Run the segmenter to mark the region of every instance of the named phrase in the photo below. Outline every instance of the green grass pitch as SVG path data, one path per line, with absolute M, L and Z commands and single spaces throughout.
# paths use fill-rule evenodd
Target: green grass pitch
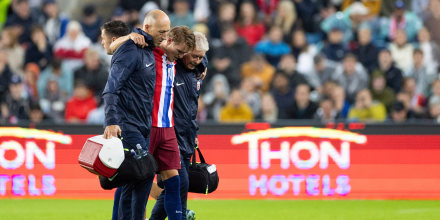
M 284 219 L 301 220 L 377 220 L 381 219 L 386 220 L 433 220 L 440 219 L 440 201 L 420 201 L 416 200 L 412 201 L 402 200 L 190 200 L 187 205 L 196 212 L 196 219 L 201 220 L 217 220 L 215 219 L 228 220 Z M 3 220 L 78 220 L 97 219 L 110 220 L 111 216 L 112 200 L 66 200 L 46 199 L 42 200 L 34 199 L 25 200 L 17 199 L 0 199 L 0 219 Z M 146 212 L 150 212 L 154 201 L 149 201 Z

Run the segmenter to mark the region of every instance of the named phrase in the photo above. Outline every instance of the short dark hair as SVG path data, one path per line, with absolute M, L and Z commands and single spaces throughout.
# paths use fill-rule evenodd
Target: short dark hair
M 358 60 L 355 54 L 351 53 L 348 53 L 348 55 L 347 53 L 343 59 L 345 60 L 348 59 L 352 59 L 356 62 Z
M 400 101 L 395 101 L 397 102 L 394 102 L 391 108 L 391 111 L 394 112 L 400 112 L 404 110 L 405 110 L 405 108 L 404 104 Z
M 51 69 L 60 70 L 62 66 L 62 60 L 59 58 L 54 58 L 51 63 L 50 66 L 53 68 Z
M 113 20 L 115 21 L 110 21 L 103 24 L 101 28 L 101 30 L 105 30 L 106 34 L 111 37 L 119 37 L 124 36 L 130 34 L 130 30 L 129 26 L 125 23 L 121 21 Z
M 414 48 L 413 55 L 418 54 L 424 55 L 423 49 L 422 51 L 420 48 L 416 48 L 415 50 Z
M 42 25 L 38 24 L 35 24 L 31 26 L 31 34 L 35 33 L 36 32 L 43 32 L 44 34 L 44 29 Z

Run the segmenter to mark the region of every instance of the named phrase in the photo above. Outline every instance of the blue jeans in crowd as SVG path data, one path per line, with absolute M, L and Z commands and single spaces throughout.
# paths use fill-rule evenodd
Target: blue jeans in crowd
M 187 196 L 188 192 L 189 184 L 188 172 L 190 163 L 190 159 L 183 159 L 182 154 L 181 157 L 181 167 L 178 171 L 180 178 L 180 193 L 182 209 L 182 220 L 186 220 L 187 200 Z M 151 216 L 149 220 L 164 220 L 167 216 L 164 206 L 165 193 L 165 189 L 159 196 L 154 207 L 153 208 Z

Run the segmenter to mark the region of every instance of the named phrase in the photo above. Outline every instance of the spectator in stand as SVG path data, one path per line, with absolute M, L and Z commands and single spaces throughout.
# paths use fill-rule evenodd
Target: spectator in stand
M 255 47 L 255 52 L 264 54 L 267 60 L 271 65 L 276 66 L 277 66 L 279 61 L 280 61 L 281 56 L 282 56 L 291 52 L 291 50 L 289 46 L 284 42 L 283 41 L 282 29 L 281 28 L 277 26 L 272 26 L 269 32 L 269 35 L 267 40 L 263 40 L 257 43 Z
M 387 17 L 388 17 L 392 16 L 395 9 L 396 0 L 382 0 L 382 6 L 380 10 L 380 16 Z M 411 5 L 412 0 L 403 0 L 404 4 L 409 5 Z
M 235 26 L 237 33 L 245 39 L 250 46 L 254 46 L 256 43 L 262 39 L 265 33 L 265 27 L 263 23 L 259 21 L 257 12 L 254 4 L 250 1 L 245 1 L 241 3 L 237 22 Z
M 7 27 L 2 30 L 1 35 L 1 39 L 0 44 L 5 50 L 8 55 L 7 57 L 10 70 L 15 74 L 19 75 L 21 77 L 25 76 L 24 75 L 23 68 L 24 60 L 24 56 L 25 52 L 23 48 L 19 43 L 18 41 L 19 31 L 16 27 Z
M 24 88 L 26 92 L 26 95 L 31 102 L 37 103 L 39 99 L 38 91 L 37 86 L 37 81 L 39 77 L 40 70 L 37 64 L 33 63 L 28 63 L 25 68 L 24 81 Z
M 338 67 L 335 72 L 333 76 L 333 80 L 335 81 L 344 88 L 347 94 L 347 100 L 352 103 L 353 103 L 356 95 L 359 91 L 365 88 L 368 88 L 369 78 L 368 74 L 364 68 L 361 64 L 357 62 L 356 56 L 352 54 L 347 54 L 343 61 L 343 65 Z
M 289 107 L 288 112 L 288 118 L 291 119 L 313 119 L 318 108 L 318 105 L 310 100 L 310 89 L 309 85 L 305 84 L 299 84 L 296 88 L 294 96 L 294 99 L 293 104 Z
M 429 118 L 434 120 L 436 123 L 440 123 L 440 97 L 432 97 L 429 101 Z
M 198 103 L 198 105 L 197 118 L 196 118 L 198 123 L 206 122 L 206 121 L 208 118 L 208 110 L 204 101 L 202 100 L 204 100 L 203 96 L 199 96 Z
M 325 123 L 336 122 L 334 121 L 340 118 L 340 116 L 336 108 L 335 109 L 335 104 L 331 98 L 329 97 L 323 97 L 320 102 L 318 110 L 317 110 L 315 115 L 314 118 L 318 120 L 322 123 Z
M 275 68 L 269 64 L 267 62 L 262 54 L 254 54 L 249 62 L 244 63 L 241 67 L 241 76 L 243 79 L 249 77 L 254 77 L 258 78 L 261 83 L 260 88 L 263 92 L 267 92 L 269 89 L 272 78 L 275 72 Z
M 278 70 L 275 74 L 273 78 L 271 89 L 271 93 L 274 99 L 278 109 L 278 118 L 281 119 L 286 119 L 289 117 L 288 112 L 288 108 L 292 105 L 293 101 L 292 98 L 294 94 L 294 91 L 290 85 L 289 80 L 289 76 L 285 73 L 282 71 Z
M 69 97 L 72 95 L 73 91 L 73 75 L 72 70 L 67 68 L 60 59 L 54 59 L 49 67 L 42 71 L 39 78 L 37 82 L 38 92 L 40 96 L 41 97 L 45 97 L 45 94 L 47 86 L 48 80 L 51 76 L 55 76 L 57 80 L 61 93 L 63 93 L 62 96 L 66 96 Z
M 289 86 L 293 89 L 295 89 L 297 85 L 307 83 L 305 76 L 297 71 L 297 63 L 293 55 L 291 54 L 287 54 L 283 56 L 282 57 L 280 62 L 278 65 L 278 69 L 286 74 L 287 74 Z
M 102 20 L 100 16 L 97 14 L 96 10 L 96 6 L 92 4 L 89 4 L 84 7 L 82 12 L 83 16 L 81 22 L 82 29 L 86 37 L 87 37 L 94 43 L 96 43 L 101 32 L 100 28 L 102 24 Z
M 27 48 L 25 54 L 25 59 L 24 63 L 26 64 L 31 63 L 36 63 L 39 67 L 40 69 L 44 69 L 49 65 L 52 60 L 53 55 L 52 52 L 52 46 L 48 43 L 42 27 L 43 26 L 35 25 L 32 27 L 31 36 L 31 40 L 32 40 L 30 44 Z
M 430 98 L 436 96 L 440 97 L 440 79 L 436 79 L 432 84 L 431 86 L 431 90 L 429 96 Z
M 350 109 L 348 119 L 353 120 L 365 122 L 383 122 L 386 118 L 386 111 L 385 107 L 382 103 L 373 100 L 370 91 L 367 89 L 361 89 L 356 95 L 356 99 L 354 107 Z
M 9 86 L 9 92 L 6 96 L 4 101 L 1 105 L 3 117 L 7 119 L 8 122 L 12 124 L 16 124 L 22 120 L 27 120 L 29 112 L 29 101 L 23 94 L 25 93 L 21 77 L 17 75 L 12 75 Z
M 328 59 L 337 62 L 343 61 L 342 60 L 348 52 L 348 49 L 346 45 L 343 40 L 343 33 L 339 27 L 334 27 L 329 31 L 328 36 L 328 42 L 324 44 L 324 46 L 321 51 Z
M 43 13 L 44 11 L 43 17 L 41 23 L 43 24 L 44 30 L 48 39 L 48 41 L 50 45 L 54 45 L 56 41 L 65 35 L 69 21 L 69 18 L 65 15 L 64 14 L 59 12 L 59 9 L 56 1 L 54 0 L 44 0 L 43 7 Z
M 338 113 L 339 116 L 344 119 L 347 118 L 349 111 L 351 107 L 349 102 L 346 99 L 346 94 L 344 88 L 341 86 L 338 85 L 333 88 L 333 91 L 331 91 L 330 96 L 335 105 L 335 108 Z
M 414 48 L 411 44 L 410 45 L 407 41 L 406 34 L 404 30 L 397 30 L 396 33 L 393 43 L 391 43 L 389 47 L 393 59 L 396 65 L 399 69 L 404 70 L 408 69 L 412 66 L 413 60 L 412 61 Z
M 128 17 L 127 13 L 125 13 L 123 9 L 119 7 L 116 7 L 113 12 L 113 14 L 110 20 L 115 21 L 121 21 L 125 23 L 129 22 L 128 21 Z
M 10 70 L 8 65 L 7 56 L 8 56 L 5 50 L 1 48 L 0 49 L 0 101 L 1 103 L 4 99 L 9 88 L 10 81 L 13 74 Z
M 119 1 L 119 3 L 118 7 L 120 7 L 128 13 L 137 14 L 139 13 L 139 9 L 141 9 L 143 5 L 148 1 L 146 0 L 132 0 L 130 1 Z M 170 4 L 169 6 L 171 6 Z
M 338 65 L 338 64 L 327 59 L 326 58 L 325 56 L 321 54 L 317 54 L 313 59 L 313 68 L 309 73 L 305 73 L 306 78 L 309 85 L 315 90 L 319 93 L 322 93 L 322 87 L 324 83 L 330 81 Z
M 416 85 L 416 93 L 421 94 L 426 97 L 429 95 L 429 88 L 430 86 L 437 76 L 437 73 L 433 71 L 433 69 L 428 68 L 424 63 L 424 56 L 423 51 L 419 49 L 415 49 L 413 53 L 413 63 L 412 67 L 404 71 L 404 76 L 407 77 L 411 77 L 415 79 Z
M 64 116 L 65 104 L 68 98 L 66 94 L 60 90 L 59 81 L 59 77 L 55 75 L 51 75 L 47 80 L 44 90 L 44 94 L 40 94 L 40 99 L 39 103 L 44 113 L 52 120 L 56 123 L 60 123 L 64 122 Z
M 85 53 L 84 58 L 84 66 L 81 67 L 74 72 L 74 82 L 81 81 L 85 83 L 87 87 L 92 90 L 93 95 L 100 105 L 101 102 L 101 96 L 107 81 L 108 75 L 108 67 L 104 65 L 100 59 L 98 52 L 92 49 L 88 49 Z
M 190 10 L 190 6 L 188 1 L 184 0 L 175 0 L 173 4 L 174 12 L 171 14 L 169 16 L 172 26 L 180 26 L 182 25 L 187 26 L 192 28 L 196 23 L 194 16 L 194 15 Z
M 287 0 L 283 0 L 278 2 L 277 10 L 271 26 L 277 26 L 281 28 L 283 34 L 283 38 L 286 43 L 290 39 L 292 38 L 292 34 L 297 25 L 297 16 L 296 12 L 295 5 L 292 1 Z
M 334 89 L 340 85 L 336 82 L 332 80 L 326 82 L 322 85 L 322 89 L 320 95 L 322 96 L 320 97 L 331 96 L 332 94 Z M 345 96 L 344 97 L 345 99 Z
M 395 95 L 394 91 L 390 88 L 386 86 L 386 81 L 385 77 L 381 71 L 375 71 L 372 73 L 371 80 L 371 89 L 370 89 L 373 99 L 378 101 L 385 105 L 386 108 L 388 113 L 391 108 L 395 100 Z
M 38 124 L 50 124 L 54 123 L 42 110 L 39 104 L 37 103 L 33 103 L 30 105 L 29 116 L 29 122 L 30 126 L 34 126 Z
M 314 36 L 315 40 L 320 40 L 320 34 L 315 34 L 320 32 L 321 31 L 320 26 L 320 24 L 322 20 L 321 12 L 324 8 L 325 1 L 317 0 L 298 0 L 294 1 L 300 21 L 299 23 L 302 24 L 302 27 L 306 33 L 310 36 Z
M 364 22 L 367 17 L 368 13 L 368 9 L 360 2 L 355 2 L 352 4 L 342 12 L 338 12 L 324 19 L 324 20 L 321 24 L 321 28 L 325 33 L 329 34 L 333 29 L 338 28 L 341 35 L 342 43 L 347 46 L 349 42 L 353 39 L 353 34 Z
M 437 71 L 438 67 L 439 67 L 440 55 L 440 46 L 435 43 L 435 42 L 431 40 L 431 36 L 430 33 L 427 28 L 424 27 L 419 31 L 418 36 L 418 44 L 419 48 L 423 51 L 423 63 L 429 71 Z
M 429 6 L 430 0 L 412 0 L 411 10 L 422 20 L 424 20 L 427 16 L 429 12 Z
M 367 26 L 362 26 L 357 33 L 358 33 L 358 38 L 359 44 L 358 42 L 357 48 L 355 48 L 353 52 L 356 56 L 359 61 L 367 70 L 370 74 L 374 69 L 376 69 L 378 65 L 378 58 L 379 50 L 371 41 L 372 36 L 371 33 L 371 29 Z
M 17 36 L 19 36 L 17 41 L 21 44 L 26 44 L 31 42 L 30 36 L 31 28 L 34 23 L 37 19 L 31 16 L 31 13 L 29 5 L 28 0 L 16 0 L 12 2 L 12 6 L 13 14 L 9 15 L 5 24 L 5 27 L 12 27 L 10 26 L 16 27 L 18 31 Z
M 223 1 L 219 7 L 219 9 L 217 15 L 212 15 L 209 19 L 207 24 L 209 29 L 210 37 L 213 39 L 220 39 L 222 30 L 225 30 L 226 27 L 233 26 L 235 17 L 236 15 L 236 8 L 234 4 L 230 2 L 226 1 Z
M 407 121 L 408 119 L 408 111 L 405 107 L 403 103 L 399 101 L 397 101 L 393 103 L 393 104 L 390 111 L 390 120 L 395 123 L 402 123 Z
M 292 52 L 295 57 L 297 61 L 297 63 L 301 63 L 297 67 L 298 72 L 303 73 L 301 74 L 306 74 L 311 72 L 313 68 L 313 60 L 314 56 L 318 53 L 318 49 L 314 45 L 310 44 L 308 44 L 305 33 L 303 30 L 297 30 L 293 32 L 292 43 Z
M 385 75 L 386 81 L 387 86 L 393 89 L 395 93 L 399 92 L 403 84 L 403 75 L 401 70 L 394 65 L 390 51 L 386 49 L 383 49 L 379 54 L 378 60 L 379 64 L 378 70 L 382 71 Z
M 252 111 L 252 110 L 249 105 L 245 102 L 241 93 L 240 90 L 234 89 L 232 91 L 227 104 L 223 107 L 221 108 L 220 113 L 219 122 L 249 122 L 253 120 L 254 118 Z
M 439 97 L 440 97 L 440 79 L 436 79 L 432 84 L 431 87 L 430 96 L 429 94 L 429 99 L 436 96 Z
M 70 21 L 67 27 L 67 31 L 66 35 L 57 41 L 54 46 L 54 56 L 58 58 L 62 59 L 67 68 L 73 71 L 84 64 L 83 60 L 85 52 L 91 44 L 90 39 L 86 37 L 82 31 L 81 25 L 76 21 Z
M 245 62 L 249 61 L 252 54 L 252 48 L 247 44 L 243 38 L 239 37 L 233 28 L 230 27 L 223 31 L 222 36 L 222 45 L 218 48 L 214 48 L 214 52 L 212 61 L 213 65 L 213 69 L 207 72 L 220 73 L 225 75 L 228 80 L 228 84 L 233 87 L 239 85 L 240 77 L 240 66 Z
M 207 116 L 208 118 L 212 118 L 218 121 L 219 120 L 220 110 L 225 104 L 226 103 L 229 96 L 230 90 L 230 86 L 229 86 L 227 78 L 223 75 L 219 74 L 217 74 L 210 80 L 207 92 L 203 95 L 203 101 L 206 105 L 207 111 Z
M 89 113 L 97 107 L 97 103 L 90 90 L 84 82 L 77 81 L 75 85 L 74 92 L 73 96 L 70 99 L 66 104 L 65 114 L 65 118 L 67 122 L 72 123 L 82 123 L 86 120 Z
M 410 94 L 404 91 L 400 91 L 396 96 L 396 101 L 402 102 L 404 104 L 405 108 L 407 111 L 407 118 L 409 119 L 420 118 L 424 118 L 427 116 L 424 114 L 419 114 L 414 111 L 411 104 L 412 101 L 410 100 L 412 99 Z
M 270 26 L 271 22 L 273 17 L 277 15 L 274 14 L 279 11 L 279 5 L 281 1 L 279 0 L 256 0 L 257 5 L 259 9 L 259 15 L 262 15 L 265 26 Z M 293 11 L 295 10 L 293 7 Z
M 255 118 L 259 117 L 261 112 L 261 97 L 260 95 L 261 81 L 260 79 L 256 77 L 250 76 L 251 77 L 246 77 L 242 79 L 240 89 L 243 98 L 252 110 L 252 112 Z
M 198 22 L 206 24 L 206 23 L 212 12 L 217 11 L 217 4 L 218 4 L 216 0 L 208 0 L 210 1 L 202 0 L 195 0 L 193 11 L 194 13 L 194 19 L 196 20 L 196 24 Z
M 429 13 L 427 17 L 424 21 L 424 25 L 430 32 L 433 41 L 439 45 L 440 45 L 440 28 L 438 28 L 438 24 L 440 23 L 440 1 L 430 1 L 429 8 Z
M 398 30 L 404 30 L 409 42 L 413 42 L 418 32 L 422 27 L 422 21 L 417 17 L 415 13 L 406 10 L 406 4 L 401 0 L 397 0 L 394 4 L 394 10 L 391 17 L 383 19 L 380 25 L 381 29 L 380 31 L 383 38 L 387 39 L 389 41 L 394 41 L 397 36 Z
M 273 97 L 270 93 L 264 93 L 261 97 L 261 115 L 260 119 L 261 119 L 266 122 L 272 123 L 277 121 L 278 117 L 278 109 L 275 101 Z
M 422 94 L 417 92 L 417 87 L 416 81 L 414 78 L 408 77 L 404 79 L 404 83 L 402 89 L 402 91 L 406 92 L 411 98 L 410 107 L 416 114 L 420 115 L 424 115 L 425 113 L 425 108 L 427 104 L 427 100 L 425 96 Z

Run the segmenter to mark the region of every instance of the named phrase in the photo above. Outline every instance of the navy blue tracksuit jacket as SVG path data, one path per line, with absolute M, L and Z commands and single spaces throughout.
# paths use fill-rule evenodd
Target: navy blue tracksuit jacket
M 181 60 L 178 60 L 176 67 L 176 73 L 174 83 L 174 103 L 173 112 L 175 127 L 175 131 L 182 159 L 190 159 L 192 154 L 194 153 L 195 139 L 197 137 L 198 125 L 196 121 L 198 106 L 198 101 L 202 80 L 198 80 L 196 76 L 204 72 L 208 62 L 205 56 L 201 63 L 194 70 L 190 70 L 185 67 Z
M 155 62 L 152 47 L 146 49 L 137 47 L 132 40 L 128 40 L 117 49 L 112 58 L 110 71 L 107 83 L 103 92 L 103 98 L 105 106 L 105 122 L 104 126 L 113 125 L 119 125 L 123 133 L 130 132 L 140 132 L 146 139 L 149 135 L 151 127 L 151 114 L 153 106 L 153 97 L 155 82 Z M 140 30 L 134 32 L 137 32 L 144 35 L 149 45 L 154 45 L 152 37 Z

